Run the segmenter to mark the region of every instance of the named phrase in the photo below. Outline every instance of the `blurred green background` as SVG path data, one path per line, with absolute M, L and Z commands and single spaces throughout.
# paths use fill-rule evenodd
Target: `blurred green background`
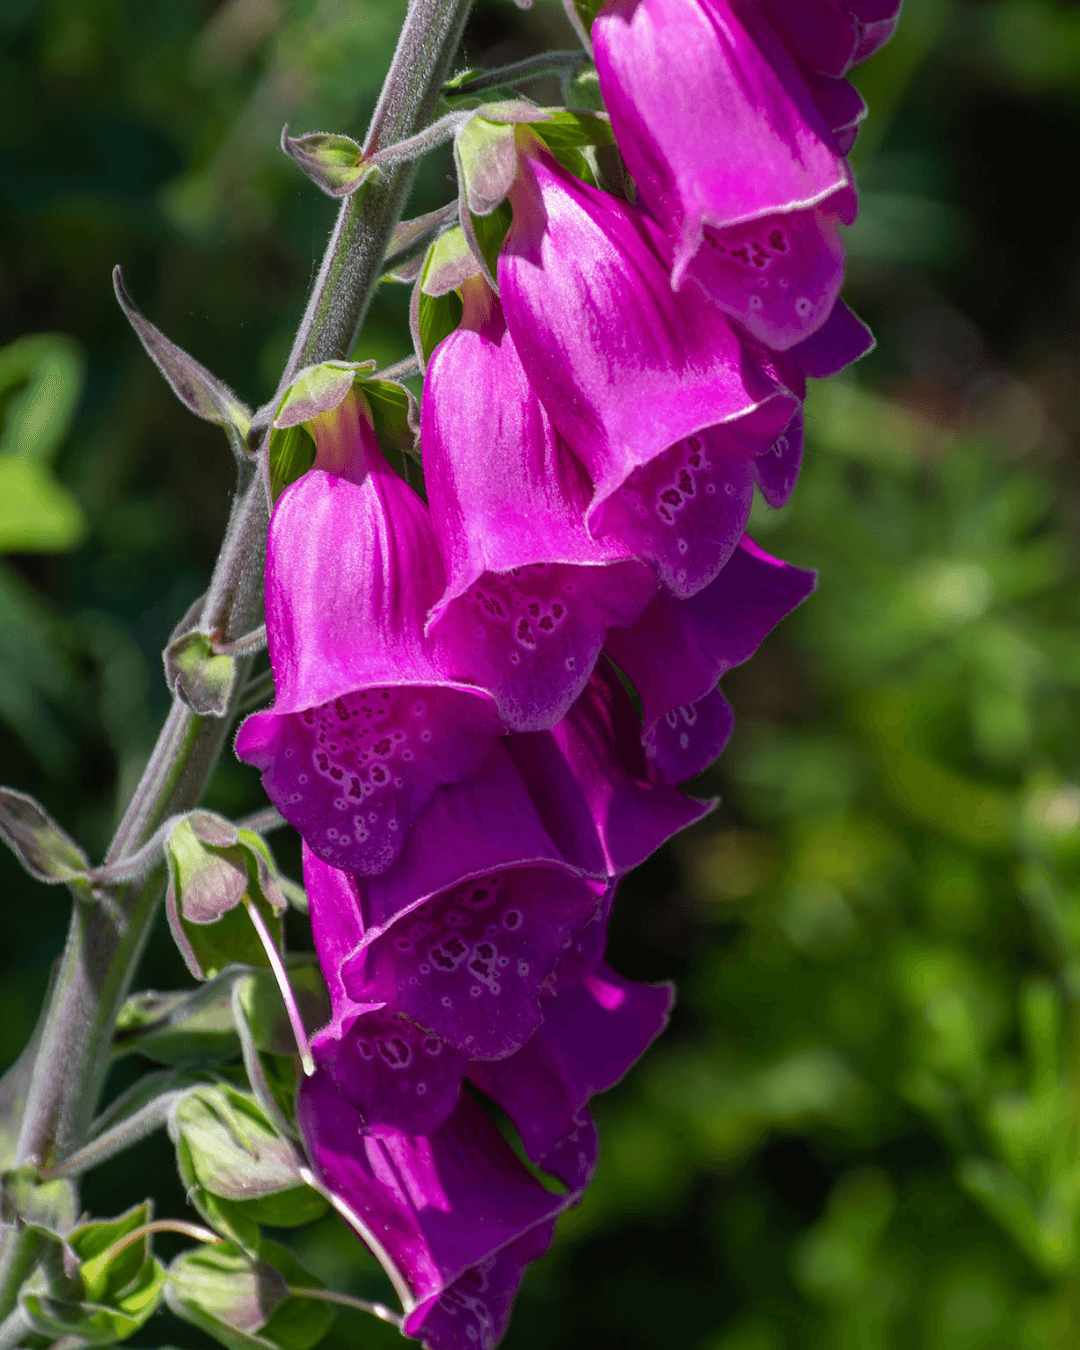
M 723 795 L 720 811 L 629 879 L 615 912 L 611 961 L 632 978 L 679 980 L 680 1002 L 669 1034 L 599 1109 L 605 1154 L 595 1186 L 525 1285 L 506 1346 L 704 1350 L 976 1350 L 1080 1346 L 1080 579 L 1077 562 L 1080 323 L 1080 4 L 1051 0 L 908 0 L 897 39 L 856 74 L 872 109 L 855 154 L 864 207 L 850 238 L 849 300 L 874 324 L 881 346 L 853 374 L 812 391 L 805 473 L 790 508 L 754 519 L 756 535 L 771 552 L 821 572 L 818 592 L 725 686 L 741 718 L 731 748 L 701 788 Z M 227 510 L 232 467 L 225 441 L 174 403 L 115 308 L 108 273 L 119 261 L 144 312 L 254 404 L 271 393 L 334 212 L 276 148 L 280 128 L 361 131 L 393 47 L 402 0 L 0 0 L 0 780 L 32 792 L 98 857 L 167 707 L 159 649 L 209 575 Z M 0 1066 L 14 1059 L 29 1033 L 67 920 L 64 896 L 35 886 L 0 855 Z M 493 65 L 569 40 L 557 4 L 481 0 L 467 33 L 467 58 Z M 163 1135 L 89 1177 L 84 1203 L 110 1215 L 153 1191 L 164 1214 L 185 1210 Z M 360 1249 L 329 1219 L 291 1239 L 308 1263 L 341 1289 L 377 1289 Z M 403 290 L 378 295 L 359 355 L 391 361 L 408 351 Z M 261 804 L 255 776 L 230 760 L 215 777 L 210 804 L 233 813 Z M 165 988 L 188 982 L 163 930 L 153 943 L 139 984 Z M 345 1313 L 331 1337 L 336 1345 L 401 1345 L 393 1331 Z M 414 210 L 433 209 L 452 193 L 448 158 L 435 156 L 420 175 Z M 162 1313 L 137 1336 L 137 1344 L 211 1344 Z M 296 845 L 280 835 L 274 846 L 296 874 Z M 110 1085 L 116 1092 L 141 1066 L 123 1062 Z

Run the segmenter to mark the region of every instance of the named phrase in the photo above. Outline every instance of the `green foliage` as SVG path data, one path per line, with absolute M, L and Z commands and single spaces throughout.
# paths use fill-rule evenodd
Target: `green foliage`
M 304 1269 L 284 1246 L 263 1240 L 254 1258 L 226 1243 L 210 1248 L 183 1253 L 169 1268 L 166 1300 L 175 1314 L 201 1328 L 231 1350 L 265 1350 L 266 1346 L 283 1350 L 308 1350 L 322 1340 L 335 1314 L 329 1304 L 291 1292 L 295 1289 L 312 1291 L 323 1288 L 322 1283 Z

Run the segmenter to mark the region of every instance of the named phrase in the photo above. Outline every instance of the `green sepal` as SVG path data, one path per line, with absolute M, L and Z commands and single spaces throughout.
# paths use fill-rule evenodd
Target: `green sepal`
M 593 21 L 607 0 L 572 0 L 573 6 L 581 21 L 586 35 L 590 34 Z
M 316 418 L 339 407 L 355 387 L 366 399 L 376 437 L 383 448 L 407 454 L 414 454 L 418 430 L 418 411 L 415 399 L 409 390 L 396 382 L 371 378 L 376 362 L 369 360 L 362 362 L 327 362 L 303 370 L 282 398 L 271 430 L 269 468 L 271 498 L 276 501 L 283 490 L 311 468 L 315 458 L 315 441 L 307 425 Z
M 166 842 L 168 877 L 166 908 L 172 933 L 190 971 L 198 980 L 214 976 L 231 963 L 264 967 L 270 962 L 246 908 L 249 904 L 257 907 L 276 943 L 280 943 L 282 916 L 288 904 L 278 885 L 270 856 L 263 841 L 250 831 L 239 831 L 229 822 L 206 811 L 195 811 L 175 823 Z
M 125 288 L 120 268 L 113 271 L 114 290 L 119 303 L 146 351 L 182 403 L 197 416 L 222 427 L 226 431 L 235 450 L 242 453 L 251 422 L 251 412 L 232 391 L 185 351 L 172 342 L 140 313 Z
M 272 428 L 270 433 L 269 456 L 269 489 L 272 502 L 276 502 L 285 488 L 301 477 L 313 466 L 316 453 L 315 441 L 304 426 L 296 426 L 282 429 Z
M 119 1055 L 135 1052 L 159 1063 L 179 1067 L 195 1066 L 235 1058 L 240 1050 L 231 1008 L 231 992 L 238 973 L 227 970 L 194 990 L 170 992 L 143 991 L 130 996 L 121 1009 L 113 1042 L 113 1053 Z
M 358 373 L 374 370 L 374 361 L 359 363 L 340 361 L 330 361 L 306 368 L 300 372 L 283 396 L 274 419 L 273 426 L 278 429 L 296 427 L 313 420 L 321 414 L 332 410 L 341 404 L 352 389 Z
M 460 226 L 455 226 L 437 238 L 430 246 L 413 292 L 410 314 L 410 321 L 415 351 L 422 370 L 439 343 L 459 326 L 462 315 L 462 302 L 455 292 L 472 276 L 480 274 L 481 266 Z
M 498 257 L 512 221 L 512 214 L 508 203 L 504 202 L 491 213 L 485 216 L 476 216 L 469 213 L 462 219 L 467 222 L 467 231 L 470 236 L 470 245 L 474 254 L 481 258 L 484 264 L 486 278 L 493 289 L 497 289 L 497 269 Z
M 475 116 L 461 130 L 455 140 L 454 152 L 461 190 L 470 212 L 478 216 L 487 215 L 504 200 L 513 182 L 517 168 L 517 152 L 513 125 L 493 123 Z
M 6 1226 L 22 1223 L 33 1224 L 54 1233 L 64 1235 L 71 1229 L 77 1215 L 77 1193 L 73 1183 L 65 1179 L 39 1180 L 36 1168 L 32 1165 L 4 1172 L 0 1177 L 0 1223 Z
M 165 1287 L 166 1271 L 156 1260 L 147 1261 L 137 1279 L 113 1303 L 106 1305 L 57 1299 L 48 1295 L 28 1293 L 22 1295 L 21 1305 L 35 1332 L 54 1341 L 74 1336 L 88 1345 L 104 1345 L 127 1339 L 140 1329 L 157 1310 Z
M 163 654 L 166 678 L 170 690 L 198 715 L 224 717 L 228 711 L 236 684 L 237 668 L 234 656 L 216 651 L 213 639 L 202 631 L 194 630 L 182 634 L 169 642 Z
M 545 110 L 550 116 L 534 127 L 535 132 L 555 154 L 566 148 L 588 146 L 605 146 L 615 143 L 609 118 L 602 113 L 574 109 L 558 108 Z
M 192 1203 L 215 1229 L 249 1253 L 256 1249 L 259 1221 L 287 1227 L 308 1222 L 325 1212 L 326 1201 L 302 1181 L 293 1148 L 275 1132 L 254 1097 L 222 1083 L 194 1089 L 175 1107 L 168 1127 L 177 1149 L 178 1166 Z
M 394 450 L 404 454 L 414 454 L 418 435 L 419 415 L 417 403 L 410 390 L 397 382 L 361 377 L 357 383 L 368 404 L 377 440 L 384 450 Z
M 351 195 L 377 172 L 377 166 L 364 162 L 362 148 L 355 140 L 345 135 L 333 133 L 312 133 L 296 138 L 288 137 L 287 127 L 282 136 L 282 149 L 323 192 L 336 199 Z
M 295 1051 L 295 1038 L 282 1002 L 281 993 L 275 980 L 268 971 L 256 971 L 243 978 L 238 988 L 238 996 L 245 1016 L 251 1029 L 257 1049 L 268 1054 L 290 1057 Z M 317 962 L 313 959 L 292 957 L 288 966 L 289 980 L 300 1013 L 306 1027 L 317 1028 L 326 1024 L 330 1016 L 329 996 Z
M 36 1289 L 22 1293 L 21 1304 L 36 1333 L 54 1338 L 76 1336 L 90 1344 L 107 1344 L 132 1336 L 159 1307 L 166 1273 L 151 1254 L 148 1236 L 144 1236 L 110 1256 L 114 1244 L 151 1220 L 152 1208 L 149 1201 L 134 1207 L 116 1220 L 86 1223 L 69 1232 L 65 1246 L 78 1265 L 68 1265 L 70 1295 L 62 1298 Z
M 0 835 L 26 871 L 37 880 L 49 884 L 76 884 L 85 890 L 86 875 L 90 869 L 90 860 L 82 849 L 44 809 L 41 805 L 28 795 L 10 788 L 0 788 Z
M 586 66 L 577 73 L 570 82 L 567 101 L 576 109 L 604 112 L 604 106 L 597 69 L 593 66 Z
M 328 1303 L 290 1293 L 292 1288 L 322 1289 L 322 1282 L 305 1270 L 287 1250 L 274 1242 L 262 1241 L 256 1253 L 246 1253 L 228 1244 L 181 1253 L 169 1268 L 165 1296 L 170 1311 L 198 1327 L 231 1350 L 310 1350 L 324 1338 L 335 1312 Z

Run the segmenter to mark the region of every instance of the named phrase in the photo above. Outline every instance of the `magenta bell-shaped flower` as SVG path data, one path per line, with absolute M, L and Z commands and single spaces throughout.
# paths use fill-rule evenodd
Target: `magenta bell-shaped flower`
M 261 769 L 269 798 L 323 861 L 370 876 L 390 869 L 439 786 L 473 775 L 504 728 L 489 695 L 457 678 L 423 633 L 427 612 L 443 591 L 443 569 L 426 508 L 418 496 L 388 465 L 377 445 L 366 407 L 354 393 L 333 411 L 319 416 L 312 424 L 318 447 L 315 467 L 282 493 L 271 519 L 266 566 L 267 635 L 277 694 L 273 709 L 247 718 L 236 739 L 237 756 Z
M 852 221 L 857 207 L 848 167 L 830 120 L 845 126 L 858 120 L 859 108 L 832 92 L 827 118 L 801 69 L 755 5 L 728 0 L 609 0 L 594 21 L 592 34 L 600 83 L 617 141 L 645 205 L 663 228 L 675 288 L 691 277 L 709 297 L 768 346 L 785 350 L 823 324 L 837 298 L 843 277 L 843 251 L 838 226 Z
M 340 1093 L 327 1069 L 322 1068 L 299 1086 L 296 1117 L 316 1176 L 335 1198 L 337 1206 L 391 1274 L 405 1308 L 404 1334 L 422 1339 L 429 1350 L 492 1350 L 504 1331 L 526 1264 L 540 1256 L 551 1244 L 556 1216 L 579 1197 L 552 1194 L 519 1162 L 509 1144 L 475 1101 L 463 1093 L 450 1117 L 436 1129 L 418 1136 L 365 1134 L 361 1113 Z
M 655 568 L 661 581 L 679 596 L 692 595 L 716 576 L 743 534 L 751 505 L 755 456 L 768 450 L 791 420 L 798 400 L 765 374 L 757 357 L 722 312 L 693 287 L 672 294 L 660 228 L 642 212 L 569 176 L 528 129 L 519 128 L 519 169 L 510 195 L 515 216 L 497 267 L 506 322 L 526 374 L 559 432 L 586 466 L 595 487 L 585 522 L 595 538 L 617 540 Z
M 688 601 L 661 592 L 633 628 L 611 630 L 606 650 L 632 684 L 641 700 L 643 712 L 642 740 L 652 782 L 675 785 L 701 772 L 719 756 L 733 729 L 734 715 L 716 684 L 723 674 L 750 657 L 770 631 L 813 591 L 817 575 L 774 559 L 746 537 L 715 581 Z
M 636 560 L 615 535 L 598 542 L 587 533 L 584 519 L 591 491 L 584 468 L 559 435 L 526 378 L 495 294 L 478 276 L 463 285 L 464 315 L 461 326 L 440 344 L 427 366 L 422 414 L 422 439 L 426 487 L 433 525 L 446 565 L 448 587 L 432 611 L 429 628 L 475 682 L 492 694 L 503 720 L 515 731 L 541 730 L 557 723 L 584 688 L 610 626 L 631 624 L 656 591 L 652 570 Z
M 466 782 L 438 789 L 393 869 L 378 877 L 363 877 L 328 866 L 306 849 L 304 867 L 317 952 L 331 993 L 334 1017 L 323 1037 L 344 1040 L 357 1020 L 384 1008 L 404 1014 L 470 1060 L 502 1058 L 521 1048 L 541 1022 L 541 999 L 583 976 L 603 951 L 603 918 L 615 883 L 669 838 L 712 808 L 666 786 L 651 785 L 640 743 L 641 724 L 615 675 L 599 668 L 568 715 L 550 732 L 515 734 L 493 748 L 479 772 Z M 380 1128 L 411 1129 L 411 1096 L 387 1089 L 400 1115 L 379 1114 Z M 371 1058 L 368 1073 L 396 1076 L 396 1065 Z M 371 1077 L 371 1093 L 383 1091 Z

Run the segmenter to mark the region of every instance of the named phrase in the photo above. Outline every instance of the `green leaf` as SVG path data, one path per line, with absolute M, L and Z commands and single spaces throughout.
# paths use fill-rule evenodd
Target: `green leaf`
M 280 943 L 281 916 L 288 905 L 274 878 L 272 860 L 262 840 L 250 832 L 239 833 L 228 821 L 204 811 L 195 811 L 175 824 L 165 844 L 169 873 L 166 907 L 172 933 L 192 974 L 199 980 L 217 974 L 230 963 L 264 966 L 270 962 L 246 906 L 256 904 L 276 942 Z
M 121 1238 L 150 1222 L 152 1215 L 152 1203 L 146 1200 L 112 1221 L 96 1221 L 80 1225 L 69 1234 L 68 1242 L 80 1261 L 80 1271 L 88 1298 L 95 1303 L 111 1302 L 138 1277 L 143 1266 L 150 1257 L 150 1242 L 148 1234 L 127 1246 L 110 1261 L 105 1261 L 109 1249 Z
M 282 136 L 282 149 L 324 193 L 334 198 L 341 198 L 352 194 L 375 174 L 376 166 L 364 162 L 361 145 L 346 135 L 329 133 L 312 133 L 296 138 L 288 137 L 286 129 Z
M 453 293 L 435 297 L 427 296 L 418 285 L 415 290 L 413 303 L 414 317 L 412 326 L 417 353 L 425 366 L 438 344 L 459 326 L 463 312 L 460 298 Z
M 361 391 L 369 406 L 377 439 L 384 450 L 391 449 L 406 454 L 415 454 L 419 416 L 415 398 L 404 385 L 391 381 L 362 378 L 358 383 Z
M 191 356 L 171 341 L 140 313 L 125 288 L 121 271 L 118 266 L 113 273 L 114 289 L 119 303 L 146 351 L 182 403 L 198 417 L 232 430 L 241 442 L 246 438 L 251 422 L 251 412 L 227 387 Z
M 269 478 L 271 501 L 276 502 L 285 488 L 298 479 L 314 465 L 316 450 L 314 439 L 303 425 L 281 429 L 271 429 L 269 452 Z
M 238 995 L 258 1049 L 264 1053 L 289 1056 L 295 1051 L 295 1041 L 276 981 L 268 971 L 257 971 L 243 978 L 238 990 Z M 306 1028 L 311 1032 L 326 1024 L 330 1015 L 329 996 L 317 962 L 293 958 L 288 965 L 289 980 Z
M 170 641 L 163 654 L 167 682 L 170 690 L 199 715 L 223 717 L 228 711 L 236 683 L 237 667 L 233 656 L 215 651 L 213 641 L 208 635 L 197 630 L 188 632 Z
M 23 552 L 65 552 L 76 548 L 86 537 L 89 527 L 85 514 L 76 499 L 56 479 L 48 465 L 35 460 L 0 457 L 0 553 Z
M 498 256 L 512 221 L 512 215 L 508 204 L 504 203 L 486 216 L 469 215 L 469 222 L 473 235 L 474 250 L 483 258 L 489 279 L 493 285 L 497 277 Z
M 231 1350 L 311 1350 L 326 1334 L 334 1315 L 333 1308 L 321 1301 L 290 1294 L 290 1287 L 321 1289 L 322 1283 L 304 1269 L 287 1250 L 275 1243 L 262 1241 L 255 1256 L 226 1245 L 183 1253 L 169 1268 L 165 1297 L 173 1313 L 201 1328 Z
M 593 21 L 607 0 L 573 0 L 573 5 L 583 25 L 586 34 L 590 34 Z
M 554 153 L 569 148 L 587 146 L 605 146 L 615 143 L 610 121 L 603 113 L 559 108 L 544 110 L 550 113 L 550 119 L 537 124 L 534 130 Z
M 50 464 L 68 429 L 81 393 L 84 361 L 80 347 L 70 339 L 56 334 L 29 335 L 0 349 L 0 405 L 5 409 L 0 440 L 0 552 L 60 552 L 75 548 L 85 537 L 89 526 L 80 504 L 54 477 Z
M 75 883 L 83 881 L 91 866 L 88 857 L 79 846 L 31 796 L 9 788 L 0 788 L 0 836 L 11 849 L 26 871 L 37 880 L 48 884 Z
M 74 1336 L 91 1345 L 103 1345 L 126 1339 L 139 1330 L 158 1308 L 165 1286 L 166 1272 L 155 1259 L 145 1263 L 137 1280 L 111 1305 L 63 1300 L 46 1295 L 24 1294 L 20 1302 L 36 1333 L 55 1341 Z
M 178 1066 L 190 1066 L 234 1058 L 240 1051 L 231 1009 L 231 989 L 237 977 L 235 972 L 227 971 L 193 990 L 164 993 L 144 991 L 128 997 L 119 1016 L 112 1046 L 115 1054 L 137 1053 L 163 1064 Z
M 77 1282 L 82 1297 L 60 1297 L 35 1291 L 23 1294 L 21 1303 L 36 1332 L 54 1338 L 71 1335 L 93 1344 L 105 1344 L 131 1336 L 152 1314 L 159 1304 L 166 1274 L 150 1253 L 149 1236 L 145 1235 L 113 1254 L 114 1244 L 151 1220 L 151 1202 L 144 1202 L 113 1221 L 97 1221 L 80 1225 L 68 1235 L 67 1245 L 77 1263 Z

